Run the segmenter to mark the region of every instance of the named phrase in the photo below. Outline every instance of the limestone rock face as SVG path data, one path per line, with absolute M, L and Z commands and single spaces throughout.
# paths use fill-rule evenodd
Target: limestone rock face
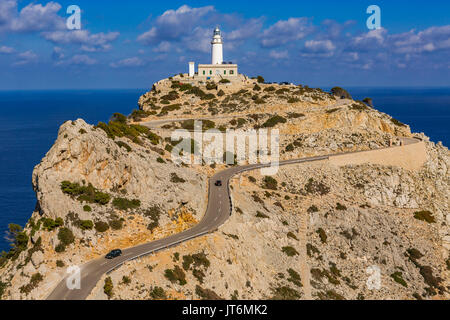
M 165 207 L 169 203 L 179 203 L 180 196 L 201 214 L 204 207 L 204 198 L 197 196 L 204 193 L 206 188 L 206 179 L 194 172 L 182 169 L 170 163 L 161 164 L 156 161 L 159 155 L 137 145 L 133 145 L 131 153 L 118 146 L 115 141 L 107 137 L 106 132 L 86 124 L 82 119 L 74 122 L 69 121 L 62 125 L 59 131 L 57 140 L 40 164 L 36 166 L 33 172 L 33 187 L 36 193 L 39 206 L 42 215 L 53 218 L 65 218 L 68 212 L 76 212 L 81 218 L 88 219 L 91 214 L 83 211 L 79 202 L 63 194 L 61 190 L 61 182 L 66 181 L 91 183 L 96 189 L 105 192 L 125 193 L 125 197 L 138 199 L 145 204 L 158 203 Z M 172 172 L 184 179 L 187 183 L 177 184 L 170 183 Z

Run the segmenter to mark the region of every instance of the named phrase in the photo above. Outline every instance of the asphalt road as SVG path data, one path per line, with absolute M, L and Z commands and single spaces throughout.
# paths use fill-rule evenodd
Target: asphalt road
M 227 221 L 231 214 L 232 210 L 232 205 L 230 195 L 229 183 L 231 178 L 236 175 L 243 172 L 268 167 L 269 165 L 258 164 L 235 167 L 233 167 L 218 173 L 209 180 L 209 189 L 208 206 L 204 217 L 201 222 L 192 228 L 181 233 L 162 239 L 123 250 L 122 256 L 111 260 L 100 258 L 89 262 L 81 267 L 81 285 L 79 290 L 68 290 L 66 283 L 66 278 L 62 280 L 47 298 L 49 300 L 82 300 L 86 299 L 103 275 L 121 266 L 124 262 L 154 253 L 207 234 L 214 232 Z M 283 161 L 279 162 L 280 166 L 325 160 L 338 154 L 313 157 Z M 420 140 L 408 138 L 402 138 L 405 145 L 414 143 Z M 221 180 L 223 184 L 220 188 L 214 185 L 217 180 Z

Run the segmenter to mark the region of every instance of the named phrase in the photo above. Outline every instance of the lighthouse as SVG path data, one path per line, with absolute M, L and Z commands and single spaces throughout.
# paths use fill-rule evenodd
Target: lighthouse
M 212 47 L 212 65 L 219 65 L 223 64 L 223 45 L 221 33 L 219 27 L 216 27 L 214 31 L 213 38 L 211 43 Z
M 201 82 L 210 81 L 222 81 L 222 83 L 226 83 L 235 82 L 241 79 L 241 78 L 238 72 L 238 65 L 231 62 L 224 62 L 223 55 L 223 43 L 221 31 L 217 26 L 213 32 L 213 37 L 211 43 L 211 64 L 198 64 L 198 72 L 195 72 L 195 62 L 189 62 L 189 71 L 188 75 L 189 79 L 197 80 Z

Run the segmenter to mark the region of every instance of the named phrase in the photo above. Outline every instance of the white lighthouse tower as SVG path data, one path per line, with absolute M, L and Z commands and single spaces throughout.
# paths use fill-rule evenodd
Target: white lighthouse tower
M 212 46 L 212 65 L 219 65 L 223 64 L 223 45 L 221 33 L 219 27 L 216 27 L 211 44 Z
M 221 31 L 218 26 L 214 30 L 213 38 L 211 42 L 212 52 L 212 64 L 198 64 L 198 72 L 195 72 L 195 62 L 189 62 L 189 78 L 203 83 L 206 81 L 221 81 L 224 83 L 236 82 L 240 79 L 245 79 L 238 72 L 238 65 L 231 62 L 224 62 L 223 55 L 223 44 Z

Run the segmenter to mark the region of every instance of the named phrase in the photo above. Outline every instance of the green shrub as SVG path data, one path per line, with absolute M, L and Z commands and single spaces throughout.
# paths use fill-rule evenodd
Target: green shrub
M 290 269 L 287 270 L 290 277 L 286 280 L 293 283 L 297 286 L 300 287 L 302 287 L 301 278 L 299 274 L 294 270 L 290 268 Z
M 112 298 L 113 294 L 113 283 L 111 277 L 106 277 L 105 280 L 103 290 L 104 288 L 104 293 L 107 295 L 108 299 Z
M 64 244 L 60 243 L 55 247 L 55 252 L 59 253 L 64 252 L 66 248 Z
M 308 208 L 307 212 L 310 213 L 315 213 L 319 211 L 320 210 L 316 207 L 318 206 L 313 205 L 309 208 Z
M 296 98 L 292 97 L 294 98 L 289 98 L 287 102 L 291 104 L 300 102 L 300 99 L 298 98 Z
M 295 150 L 295 148 L 293 144 L 289 144 L 286 148 L 286 150 L 285 148 L 286 152 L 291 152 Z
M 112 203 L 115 208 L 121 210 L 135 209 L 140 207 L 141 203 L 140 200 L 135 199 L 131 200 L 129 200 L 125 198 L 115 198 Z
M 87 212 L 92 212 L 92 208 L 88 205 L 84 205 L 83 208 L 84 211 Z
M 150 297 L 154 300 L 166 300 L 167 298 L 167 296 L 163 288 L 156 286 L 150 290 Z
M 118 146 L 127 150 L 127 152 L 131 152 L 132 150 L 132 148 L 126 143 L 121 141 L 117 141 L 116 143 Z
M 337 203 L 336 208 L 336 209 L 340 211 L 344 211 L 348 209 L 347 208 L 346 206 L 339 203 Z
M 174 183 L 184 183 L 187 181 L 185 180 L 184 179 L 179 177 L 176 173 L 172 173 L 171 176 L 171 182 Z
M 301 297 L 300 293 L 293 289 L 287 286 L 279 286 L 279 287 L 271 289 L 274 295 L 271 299 L 272 300 L 297 300 Z
M 276 115 L 267 120 L 262 126 L 265 128 L 271 128 L 276 126 L 277 124 L 282 123 L 286 123 L 287 121 L 284 117 L 277 115 Z
M 195 293 L 203 300 L 221 300 L 223 299 L 219 296 L 213 291 L 209 289 L 205 289 L 201 287 L 198 285 L 196 285 Z
M 131 279 L 129 277 L 125 276 L 123 276 L 122 279 L 122 283 L 126 285 L 130 284 L 131 283 Z
M 409 287 L 408 286 L 406 282 L 402 277 L 402 272 L 396 272 L 392 274 L 391 275 L 391 279 L 392 277 L 394 281 L 405 287 Z
M 287 237 L 290 238 L 291 238 L 298 241 L 298 239 L 293 232 L 288 232 Z
M 277 180 L 270 176 L 265 176 L 263 180 L 263 187 L 264 189 L 273 190 L 277 190 L 278 188 L 278 184 Z
M 43 276 L 39 273 L 34 273 L 36 274 L 33 274 L 28 284 L 23 286 L 19 289 L 21 293 L 29 294 L 32 290 L 36 288 L 41 281 L 43 280 Z
M 179 285 L 183 285 L 182 286 L 187 284 L 186 278 L 186 274 L 185 273 L 180 267 L 176 266 L 175 267 L 174 269 L 166 269 L 165 272 L 165 276 L 170 282 L 174 283 L 178 282 Z
M 327 236 L 325 232 L 322 228 L 319 228 L 316 232 L 319 236 L 322 243 L 325 244 L 327 241 Z
M 282 248 L 282 252 L 286 254 L 287 256 L 292 257 L 296 255 L 300 255 L 299 254 L 296 250 L 296 249 L 290 246 L 287 246 Z
M 225 95 L 225 93 L 222 89 L 218 91 L 220 92 L 217 93 L 217 96 L 221 97 Z
M 330 188 L 321 182 L 317 182 L 312 178 L 310 178 L 305 186 L 305 191 L 309 194 L 314 194 L 325 195 L 329 193 L 330 192 Z
M 270 217 L 266 215 L 259 211 L 257 211 L 256 217 L 259 218 L 266 219 Z
M 61 189 L 63 193 L 75 198 L 79 201 L 84 201 L 90 203 L 97 203 L 101 205 L 105 205 L 108 204 L 111 198 L 109 194 L 103 193 L 94 188 L 91 183 L 87 186 L 82 186 L 78 183 L 72 183 L 68 181 L 63 181 L 61 184 Z
M 255 91 L 261 91 L 261 87 L 257 84 L 256 83 L 253 89 Z
M 188 271 L 191 265 L 194 261 L 193 257 L 190 255 L 185 255 L 187 256 L 183 256 L 183 262 L 182 266 L 184 270 Z
M 60 268 L 64 267 L 65 265 L 65 263 L 63 261 L 59 260 L 56 261 L 56 266 Z
M 1 281 L 0 282 L 0 300 L 2 300 L 2 297 L 5 292 L 6 289 L 8 285 L 6 285 L 8 284 Z
M 111 221 L 110 222 L 109 224 L 110 226 L 113 230 L 119 230 L 123 228 L 123 220 L 119 219 L 116 219 Z
M 62 219 L 63 218 L 58 217 L 56 220 L 54 220 L 50 218 L 43 218 L 43 228 L 47 231 L 52 231 L 57 228 L 61 227 L 64 223 Z
M 431 224 L 431 223 L 435 223 L 436 221 L 433 215 L 430 211 L 420 211 L 414 213 L 414 218 L 418 220 L 424 221 Z
M 222 85 L 223 84 L 231 83 L 231 81 L 227 79 L 222 79 L 219 81 Z
M 105 232 L 109 229 L 109 225 L 105 222 L 101 221 L 95 223 L 95 227 L 96 231 L 100 232 L 101 233 Z
M 347 98 L 345 99 L 352 99 L 351 95 L 344 89 L 340 87 L 335 87 L 331 89 L 331 94 L 335 96 Z
M 94 225 L 93 221 L 89 220 L 83 220 L 81 221 L 80 222 L 80 228 L 83 230 L 92 230 L 94 226 Z
M 66 228 L 61 228 L 58 233 L 58 238 L 63 245 L 67 246 L 73 243 L 74 243 L 75 238 L 72 231 L 70 229 Z
M 265 81 L 265 79 L 261 76 L 257 76 L 257 82 L 260 83 L 264 83 Z

